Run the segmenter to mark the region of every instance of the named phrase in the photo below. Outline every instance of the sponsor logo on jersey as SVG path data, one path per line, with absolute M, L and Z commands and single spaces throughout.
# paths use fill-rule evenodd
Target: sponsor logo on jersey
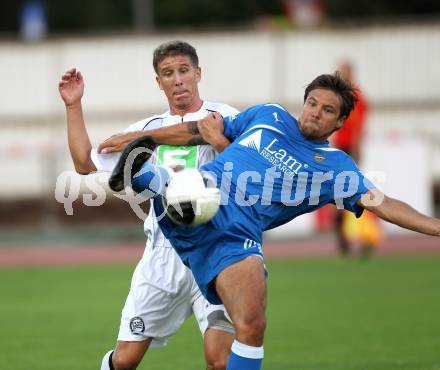
M 183 168 L 198 168 L 199 146 L 182 146 L 160 145 L 157 150 L 157 165 L 172 167 L 180 166 Z
M 140 317 L 133 317 L 130 321 L 130 329 L 132 333 L 132 334 L 137 335 L 144 333 L 145 327 L 145 325 L 143 319 Z
M 261 145 L 263 133 L 263 129 L 261 129 L 256 131 L 247 137 L 241 140 L 238 144 L 255 150 L 279 170 L 289 177 L 297 175 L 300 170 L 304 165 L 305 169 L 307 166 L 298 161 L 295 157 L 289 155 L 287 151 L 279 145 L 279 140 L 275 138 L 267 145 L 262 148 Z M 272 130 L 281 133 L 280 131 L 272 128 Z
M 257 151 L 258 152 L 260 152 L 262 130 L 258 130 L 249 136 L 239 142 L 240 145 L 248 147 Z

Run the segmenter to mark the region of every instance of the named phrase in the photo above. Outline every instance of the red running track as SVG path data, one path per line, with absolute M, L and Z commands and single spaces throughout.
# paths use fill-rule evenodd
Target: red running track
M 52 247 L 0 247 L 0 266 L 43 266 L 66 265 L 101 264 L 134 263 L 140 259 L 144 250 L 144 245 L 140 242 L 135 244 L 115 245 L 92 245 Z M 330 238 L 317 239 L 295 240 L 279 242 L 269 242 L 264 245 L 265 256 L 271 258 L 329 256 L 337 254 L 334 240 Z M 404 236 L 396 236 L 387 238 L 375 252 L 380 255 L 417 254 L 440 254 L 440 239 L 435 237 L 412 235 Z

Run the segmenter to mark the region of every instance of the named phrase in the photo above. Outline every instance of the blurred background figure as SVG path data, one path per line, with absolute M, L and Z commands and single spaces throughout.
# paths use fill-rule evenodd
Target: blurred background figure
M 35 42 L 40 41 L 46 38 L 48 29 L 47 22 L 47 11 L 45 6 L 42 1 L 34 0 L 25 2 L 20 9 L 19 13 L 20 23 L 20 35 L 23 40 L 29 42 Z
M 325 8 L 323 0 L 285 0 L 285 6 L 286 12 L 290 25 L 297 28 L 302 29 L 308 29 L 315 28 L 323 24 L 325 17 Z
M 340 61 L 337 69 L 345 80 L 350 81 L 353 85 L 357 87 L 357 95 L 358 101 L 355 108 L 345 122 L 342 128 L 334 133 L 332 140 L 333 146 L 337 147 L 350 155 L 360 167 L 362 165 L 361 160 L 362 146 L 365 129 L 365 125 L 368 112 L 368 103 L 362 91 L 354 77 L 354 68 L 352 63 L 348 58 Z M 373 248 L 379 244 L 381 237 L 379 221 L 374 215 L 367 211 L 358 219 L 353 217 L 343 210 L 337 209 L 335 215 L 335 228 L 337 236 L 337 247 L 342 256 L 350 253 L 354 243 L 359 243 L 361 250 L 363 256 L 369 255 Z
M 352 83 L 357 89 L 357 95 L 358 101 L 353 111 L 344 123 L 343 127 L 332 136 L 333 145 L 351 155 L 352 157 L 358 165 L 360 164 L 361 148 L 364 131 L 364 128 L 368 112 L 368 104 L 364 95 L 357 82 L 355 81 L 353 73 L 354 73 L 352 63 L 347 59 L 340 62 L 337 69 L 340 73 L 342 78 Z

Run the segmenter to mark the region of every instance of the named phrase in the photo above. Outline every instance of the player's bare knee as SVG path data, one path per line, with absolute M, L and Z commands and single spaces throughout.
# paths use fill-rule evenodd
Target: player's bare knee
M 258 346 L 262 344 L 266 327 L 266 321 L 264 316 L 258 316 L 251 320 L 234 323 L 236 330 L 236 336 L 239 340 L 244 342 L 245 344 L 254 345 L 258 345 Z

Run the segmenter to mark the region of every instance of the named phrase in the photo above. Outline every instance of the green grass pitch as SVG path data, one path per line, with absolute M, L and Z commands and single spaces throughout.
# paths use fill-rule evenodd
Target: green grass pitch
M 264 369 L 275 370 L 440 370 L 440 256 L 418 257 L 378 257 L 365 262 L 328 258 L 269 261 L 269 303 L 267 311 L 268 324 L 265 341 Z M 44 268 L 1 268 L 0 276 L 0 369 L 21 370 L 99 369 L 102 355 L 113 346 L 119 323 L 119 316 L 129 285 L 133 266 L 95 266 Z M 153 350 L 148 353 L 141 368 L 151 370 L 204 369 L 200 335 L 194 321 L 190 319 L 164 349 Z

